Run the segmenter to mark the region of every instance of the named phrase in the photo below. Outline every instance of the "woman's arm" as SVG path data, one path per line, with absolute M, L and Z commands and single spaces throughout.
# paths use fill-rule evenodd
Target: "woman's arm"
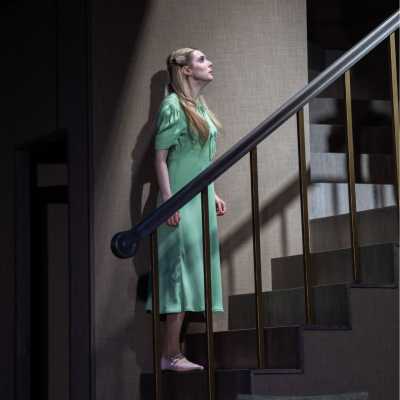
M 172 195 L 171 193 L 169 177 L 167 163 L 168 150 L 157 150 L 155 157 L 155 166 L 157 178 L 161 194 L 163 201 L 168 200 Z
M 156 151 L 155 160 L 155 166 L 157 178 L 160 190 L 161 196 L 164 202 L 168 200 L 172 195 L 170 185 L 168 169 L 166 160 L 168 155 L 168 150 L 161 149 Z M 176 226 L 179 222 L 180 218 L 179 212 L 177 210 L 167 221 L 168 225 Z

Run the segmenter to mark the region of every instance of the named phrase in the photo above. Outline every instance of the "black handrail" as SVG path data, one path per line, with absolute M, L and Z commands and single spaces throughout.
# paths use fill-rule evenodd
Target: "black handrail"
M 266 119 L 234 145 L 207 168 L 151 213 L 131 230 L 120 232 L 114 235 L 111 242 L 111 249 L 116 256 L 122 258 L 130 257 L 135 255 L 139 240 L 148 235 L 164 222 L 174 213 L 215 180 L 285 122 L 311 100 L 353 66 L 400 26 L 400 9 L 390 17 L 321 73 L 313 80 L 293 96 Z

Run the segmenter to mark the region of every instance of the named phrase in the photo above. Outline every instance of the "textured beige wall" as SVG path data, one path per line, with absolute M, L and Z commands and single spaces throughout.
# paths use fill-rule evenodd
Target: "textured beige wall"
M 195 1 L 160 0 L 146 2 L 141 8 L 137 2 L 120 1 L 117 6 L 104 2 L 94 2 L 94 140 L 95 208 L 95 306 L 97 399 L 136 398 L 141 371 L 151 368 L 151 320 L 144 312 L 144 304 L 140 299 L 141 276 L 149 269 L 148 242 L 144 241 L 135 260 L 118 260 L 109 250 L 110 239 L 115 232 L 129 228 L 154 207 L 157 187 L 152 166 L 152 137 L 154 133 L 154 118 L 162 97 L 166 75 L 164 69 L 166 56 L 173 48 L 188 46 L 202 49 L 214 63 L 214 81 L 203 91 L 209 104 L 226 127 L 218 143 L 219 156 L 307 82 L 306 20 L 306 0 L 257 0 Z M 293 118 L 259 147 L 259 176 L 262 231 L 264 288 L 270 288 L 270 257 L 299 253 L 300 249 L 300 228 L 297 180 L 297 153 L 295 123 Z M 247 157 L 216 181 L 217 192 L 227 201 L 228 213 L 219 220 L 225 306 L 227 310 L 227 295 L 247 292 L 253 289 L 249 162 Z M 215 329 L 226 328 L 227 312 L 215 319 Z

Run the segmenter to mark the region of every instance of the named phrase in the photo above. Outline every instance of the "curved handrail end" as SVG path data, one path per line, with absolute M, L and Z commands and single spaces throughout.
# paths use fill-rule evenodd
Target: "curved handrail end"
M 132 233 L 132 231 L 122 231 L 124 232 L 119 232 L 114 235 L 111 241 L 111 249 L 114 255 L 120 258 L 126 258 L 133 257 L 136 253 L 139 246 L 139 241 Z

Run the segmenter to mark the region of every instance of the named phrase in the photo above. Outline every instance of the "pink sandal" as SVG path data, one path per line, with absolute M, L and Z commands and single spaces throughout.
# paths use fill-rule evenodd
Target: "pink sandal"
M 163 355 L 161 358 L 161 369 L 164 370 L 176 371 L 179 372 L 197 370 L 203 370 L 204 368 L 203 366 L 191 362 L 181 353 L 176 354 L 178 355 L 164 357 Z

